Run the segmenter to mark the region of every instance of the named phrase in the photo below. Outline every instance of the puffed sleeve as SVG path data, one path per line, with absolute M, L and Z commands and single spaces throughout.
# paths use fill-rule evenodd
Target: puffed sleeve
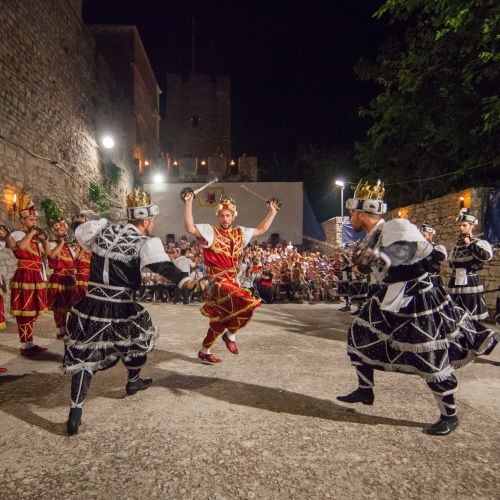
M 445 246 L 441 245 L 435 245 L 433 249 L 433 255 L 434 259 L 436 262 L 440 262 L 446 260 L 447 260 L 448 256 L 447 251 Z
M 104 218 L 99 219 L 101 220 L 95 220 L 86 222 L 79 225 L 75 231 L 75 236 L 80 246 L 86 250 L 91 250 L 91 246 L 93 241 L 99 232 L 108 224 L 108 220 Z
M 248 228 L 240 226 L 241 229 L 243 233 L 243 245 L 244 247 L 248 245 L 252 238 L 254 233 L 254 228 Z
M 196 224 L 195 226 L 198 230 L 202 236 L 205 241 L 207 242 L 206 244 L 203 242 L 199 242 L 202 247 L 206 248 L 210 248 L 212 245 L 214 241 L 214 234 L 213 227 L 209 224 Z
M 469 243 L 468 248 L 471 252 L 478 260 L 483 261 L 487 261 L 491 259 L 493 255 L 493 251 L 491 246 L 486 240 L 482 240 L 478 239 L 473 241 Z
M 13 231 L 10 236 L 17 242 L 18 241 L 22 240 L 26 235 L 26 233 L 22 231 L 16 230 L 17 231 Z
M 166 262 L 170 261 L 169 257 L 165 252 L 163 244 L 160 238 L 156 237 L 152 237 L 145 241 L 141 248 L 139 253 L 140 261 L 140 265 L 141 269 L 152 264 L 162 262 Z

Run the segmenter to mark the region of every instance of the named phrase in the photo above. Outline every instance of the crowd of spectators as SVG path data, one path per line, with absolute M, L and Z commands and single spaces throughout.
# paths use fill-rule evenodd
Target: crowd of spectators
M 329 256 L 316 252 L 296 248 L 291 242 L 283 241 L 274 245 L 269 241 L 261 243 L 253 242 L 244 249 L 240 263 L 238 278 L 241 285 L 251 290 L 254 295 L 260 297 L 264 303 L 283 302 L 311 303 L 328 302 L 339 302 L 338 285 L 341 275 L 342 255 L 339 253 Z M 143 276 L 143 285 L 140 292 L 140 300 L 147 301 L 181 302 L 185 304 L 190 302 L 203 300 L 201 295 L 178 290 L 176 286 L 153 273 L 145 272 Z M 193 277 L 200 278 L 204 275 L 204 267 L 201 249 L 196 240 L 190 241 L 183 235 L 179 241 L 165 243 L 165 249 L 171 260 L 183 271 L 190 272 Z

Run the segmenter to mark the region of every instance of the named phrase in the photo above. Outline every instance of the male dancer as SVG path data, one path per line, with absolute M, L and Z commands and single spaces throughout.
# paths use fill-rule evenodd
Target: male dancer
M 6 289 L 6 285 L 1 275 L 0 276 L 0 330 L 6 328 L 5 316 L 4 305 L 3 293 Z M 5 240 L 9 233 L 9 231 L 6 226 L 0 225 L 0 250 L 5 248 Z M 3 367 L 0 367 L 0 373 L 3 373 L 7 371 L 7 369 Z
M 72 375 L 71 392 L 71 407 L 67 424 L 68 435 L 77 434 L 81 419 L 82 407 L 94 373 L 112 367 L 121 359 L 128 371 L 127 395 L 132 395 L 139 391 L 147 389 L 152 383 L 152 379 L 140 379 L 139 374 L 147 359 L 147 354 L 152 351 L 158 334 L 147 311 L 133 299 L 133 291 L 139 289 L 141 284 L 141 270 L 146 267 L 179 285 L 192 287 L 195 283 L 169 261 L 160 238 L 152 237 L 155 216 L 159 211 L 158 206 L 151 203 L 150 193 L 137 189 L 127 196 L 127 207 L 128 225 L 113 224 L 105 219 L 83 223 L 74 231 L 81 247 L 92 251 L 89 287 L 88 294 L 73 306 L 67 321 L 67 331 L 69 338 L 66 342 L 64 362 L 65 371 Z
M 474 319 L 479 320 L 488 318 L 488 312 L 483 294 L 484 289 L 476 272 L 482 269 L 485 262 L 491 259 L 493 255 L 491 245 L 485 240 L 473 237 L 473 227 L 478 224 L 478 220 L 465 208 L 460 210 L 457 220 L 459 224 L 459 237 L 450 254 L 449 263 L 453 271 L 448 284 L 448 292 L 455 303 L 469 312 Z
M 221 363 L 221 359 L 214 356 L 210 350 L 218 336 L 223 334 L 222 338 L 228 350 L 235 355 L 240 353 L 235 341 L 235 333 L 247 324 L 251 317 L 254 309 L 260 305 L 260 300 L 255 298 L 248 289 L 243 288 L 236 282 L 238 259 L 242 251 L 252 238 L 264 234 L 270 227 L 279 209 L 279 201 L 273 198 L 268 203 L 269 211 L 265 218 L 253 229 L 239 226 L 232 227 L 237 214 L 236 206 L 232 198 L 222 198 L 216 209 L 219 226 L 213 226 L 209 224 L 194 224 L 193 220 L 192 205 L 194 197 L 193 193 L 187 193 L 184 199 L 185 203 L 184 221 L 186 231 L 196 237 L 202 249 L 207 275 L 211 282 L 205 293 L 205 303 L 201 310 L 202 314 L 210 319 L 209 328 L 198 355 L 200 359 L 208 363 Z
M 441 287 L 433 284 L 426 270 L 425 259 L 431 254 L 433 247 L 408 220 L 398 218 L 384 223 L 380 216 L 387 210 L 383 199 L 384 189 L 380 182 L 372 187 L 367 183 L 358 185 L 353 198 L 347 201 L 346 207 L 351 210 L 351 221 L 355 231 L 362 229 L 367 232 L 366 240 L 359 247 L 353 259 L 359 269 L 374 268 L 383 279 L 384 285 L 368 298 L 359 315 L 354 319 L 348 335 L 348 354 L 357 373 L 359 386 L 355 391 L 345 396 L 338 396 L 338 400 L 349 403 L 374 404 L 374 369 L 416 374 L 424 378 L 437 401 L 441 415 L 438 421 L 426 431 L 433 435 L 446 435 L 453 431 L 458 424 L 454 395 L 457 385 L 454 369 L 466 364 L 476 356 L 490 351 L 496 343 L 494 332 L 484 327 L 472 318 L 462 309 L 455 306 Z M 373 244 L 374 231 L 378 232 L 377 242 Z
M 419 228 L 422 235 L 433 247 L 433 252 L 425 259 L 426 268 L 433 283 L 437 285 L 444 286 L 440 275 L 440 269 L 441 265 L 448 257 L 446 248 L 442 245 L 437 245 L 434 241 L 434 237 L 436 233 L 435 229 L 425 222 Z
M 64 218 L 60 218 L 51 226 L 55 237 L 55 241 L 50 241 L 49 245 L 48 260 L 49 266 L 53 271 L 49 279 L 48 286 L 48 303 L 49 309 L 53 311 L 56 328 L 58 329 L 57 338 L 60 339 L 64 338 L 66 334 L 66 317 L 74 302 L 75 284 L 75 258 L 72 250 L 66 241 L 68 233 L 68 227 Z
M 18 260 L 17 267 L 10 284 L 11 294 L 11 314 L 16 318 L 21 346 L 21 356 L 32 357 L 48 350 L 33 343 L 33 328 L 39 314 L 47 310 L 46 284 L 43 277 L 44 272 L 42 258 L 43 253 L 48 253 L 48 246 L 47 235 L 36 225 L 38 213 L 29 194 L 25 193 L 20 199 L 19 206 L 19 215 L 22 229 L 12 232 L 6 239 L 6 244 Z

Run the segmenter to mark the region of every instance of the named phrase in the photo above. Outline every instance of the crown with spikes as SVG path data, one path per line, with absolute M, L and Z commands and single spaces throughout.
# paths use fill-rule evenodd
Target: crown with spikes
M 379 215 L 384 214 L 387 210 L 387 206 L 383 200 L 385 193 L 384 183 L 379 180 L 374 184 L 372 185 L 367 181 L 364 182 L 360 180 L 354 192 L 354 197 L 347 200 L 346 204 L 346 208 L 353 210 L 362 211 Z
M 219 203 L 216 208 L 216 213 L 217 215 L 220 210 L 227 210 L 231 212 L 236 216 L 237 216 L 237 208 L 235 202 L 232 197 L 233 196 L 221 195 Z
M 29 217 L 31 215 L 37 216 L 38 214 L 33 201 L 32 196 L 29 192 L 25 192 L 20 196 L 19 205 L 18 203 L 19 211 L 19 217 L 22 219 Z
M 127 195 L 127 216 L 128 220 L 133 221 L 151 218 L 159 213 L 159 207 L 152 202 L 150 193 L 140 188 L 135 188 L 132 192 Z
M 354 193 L 354 197 L 360 199 L 364 199 L 383 200 L 385 192 L 384 183 L 379 179 L 372 187 L 367 180 L 363 183 L 361 179 L 356 188 Z
M 132 192 L 127 195 L 127 207 L 141 207 L 151 205 L 151 197 L 150 193 L 140 188 L 135 188 Z

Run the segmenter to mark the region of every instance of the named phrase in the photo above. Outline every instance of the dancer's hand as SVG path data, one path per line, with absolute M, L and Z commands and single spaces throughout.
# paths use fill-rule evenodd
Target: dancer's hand
M 193 201 L 194 197 L 194 193 L 192 192 L 188 192 L 185 194 L 184 201 L 186 203 L 191 204 Z
M 275 215 L 279 210 L 281 205 L 280 201 L 276 198 L 271 198 L 268 202 L 269 211 Z

